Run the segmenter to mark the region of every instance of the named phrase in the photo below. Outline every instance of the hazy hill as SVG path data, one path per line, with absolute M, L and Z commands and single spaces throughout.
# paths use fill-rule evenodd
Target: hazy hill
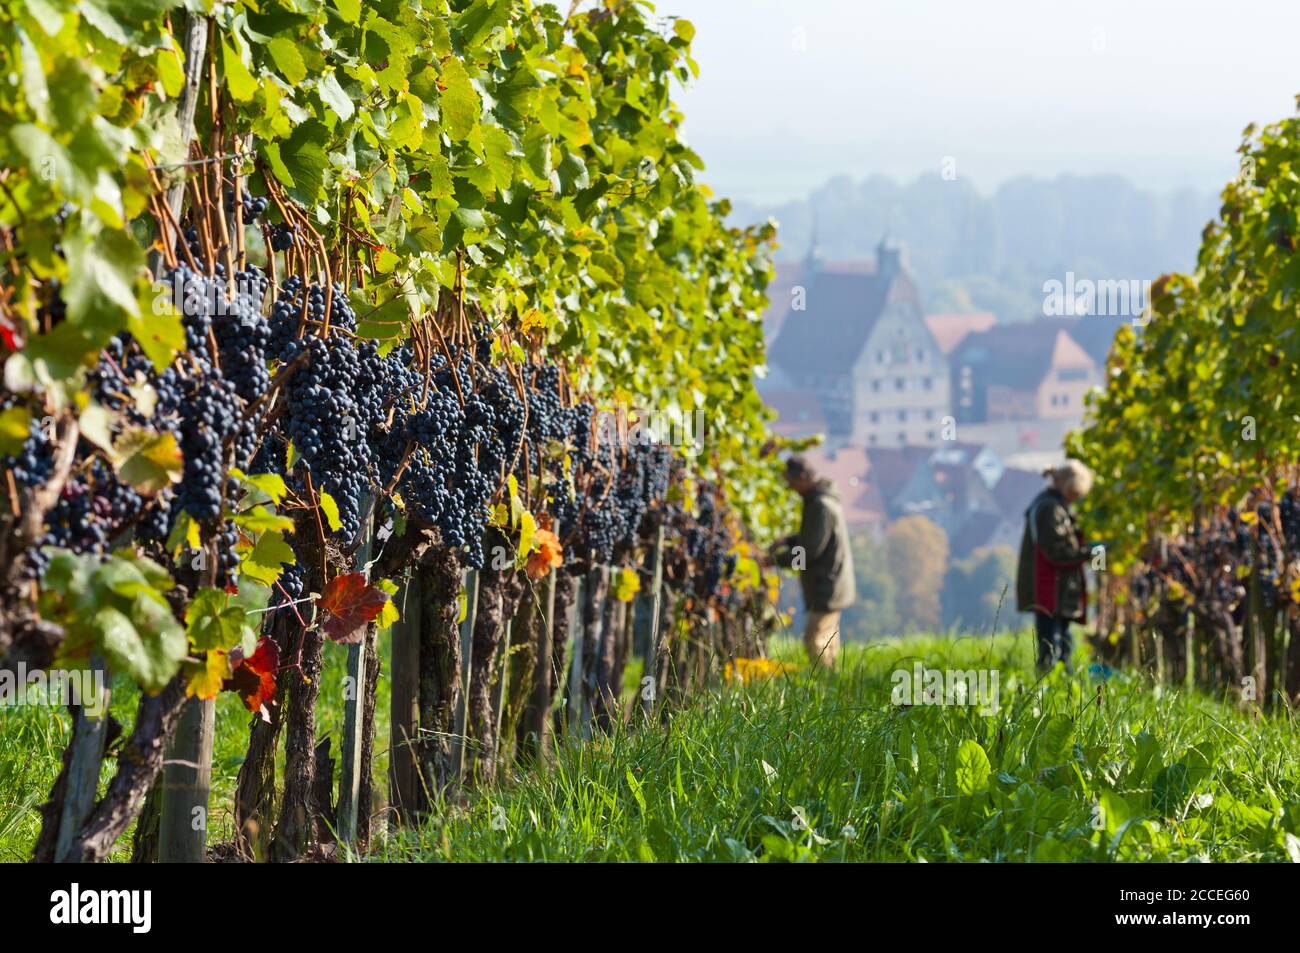
M 800 259 L 808 249 L 815 221 L 818 247 L 830 259 L 868 259 L 884 233 L 907 242 L 909 267 L 919 281 L 926 311 L 991 310 L 1002 320 L 1023 320 L 1041 313 L 1043 281 L 1053 278 L 1064 282 L 1067 270 L 1084 279 L 1153 279 L 1165 271 L 1191 269 L 1203 227 L 1217 212 L 1217 196 L 1188 190 L 1160 193 L 1136 187 L 1120 176 L 1060 176 L 1052 180 L 1023 177 L 1007 181 L 991 195 L 985 195 L 966 179 L 946 180 L 932 173 L 904 185 L 882 175 L 855 182 L 847 176 L 835 177 L 804 200 L 773 206 L 737 203 L 733 218 L 741 223 L 773 216 L 781 223 L 779 259 Z

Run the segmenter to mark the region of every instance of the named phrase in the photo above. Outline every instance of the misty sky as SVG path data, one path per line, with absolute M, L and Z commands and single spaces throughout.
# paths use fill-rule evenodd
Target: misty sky
M 677 100 L 686 113 L 686 138 L 708 163 L 706 180 L 724 194 L 763 202 L 802 196 L 832 175 L 884 173 L 908 181 L 923 172 L 938 172 L 945 156 L 955 157 L 957 174 L 986 192 L 1018 174 L 1119 173 L 1146 187 L 1218 190 L 1236 168 L 1235 150 L 1244 125 L 1292 115 L 1300 88 L 1300 4 L 1289 0 L 1127 0 L 658 0 L 657 14 L 686 16 L 698 28 L 693 49 L 702 74 Z

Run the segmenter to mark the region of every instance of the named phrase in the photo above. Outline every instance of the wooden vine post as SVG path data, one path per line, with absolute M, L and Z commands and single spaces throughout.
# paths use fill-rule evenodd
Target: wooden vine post
M 202 863 L 205 859 L 213 742 L 215 725 L 215 702 L 195 697 L 186 701 L 163 768 L 159 841 L 159 861 L 165 863 Z
M 569 616 L 569 669 L 567 681 L 568 703 L 566 722 L 566 735 L 572 737 L 573 732 L 581 723 L 584 706 L 583 673 L 584 635 L 583 622 L 586 582 L 583 576 L 578 575 Z
M 475 623 L 478 589 L 478 571 L 471 568 L 465 571 L 462 580 L 462 588 L 466 601 L 465 615 L 461 623 L 459 632 L 460 652 L 460 690 L 456 703 L 452 744 L 450 778 L 453 785 L 459 786 L 463 776 L 468 724 L 469 692 L 472 674 L 473 632 Z
M 57 863 L 70 860 L 75 837 L 94 807 L 105 746 L 110 696 L 108 671 L 102 658 L 97 653 L 91 655 L 88 671 L 95 686 L 96 699 L 81 697 L 75 716 L 66 786 L 60 816 L 54 858 Z M 87 708 L 95 708 L 100 714 L 93 716 L 87 714 Z
M 664 530 L 661 520 L 649 556 L 648 586 L 644 585 L 638 594 L 634 611 L 634 644 L 642 647 L 644 660 L 642 684 L 639 694 L 643 715 L 648 719 L 653 718 L 658 701 L 658 687 L 657 680 L 659 645 L 659 623 L 662 577 L 662 554 L 664 538 Z M 648 686 L 644 681 L 647 677 L 653 680 Z
M 347 645 L 347 673 L 345 681 L 344 718 L 341 758 L 340 783 L 337 812 L 338 838 L 340 845 L 355 844 L 363 764 L 362 759 L 365 696 L 368 678 L 367 667 L 366 638 Z M 369 581 L 374 534 L 373 524 L 375 501 L 373 494 L 367 494 L 362 501 L 363 520 L 361 538 L 356 554 L 356 569 Z
M 554 658 L 554 620 L 557 580 L 561 568 L 555 568 L 546 575 L 541 613 L 540 628 L 536 641 L 536 653 L 531 698 L 527 708 L 527 723 L 524 730 L 533 738 L 539 763 L 545 764 L 548 738 L 550 731 L 550 713 L 553 681 L 557 673 L 553 672 Z
M 492 722 L 492 729 L 496 734 L 499 760 L 504 737 L 502 730 L 502 720 L 504 714 L 506 691 L 509 674 L 509 658 L 514 621 L 513 617 L 504 620 L 504 633 L 500 655 L 498 679 L 493 701 Z
M 412 573 L 397 595 L 399 618 L 391 629 L 391 658 L 389 804 L 398 823 L 406 823 L 418 809 L 420 792 L 419 758 L 417 745 L 419 730 L 419 693 L 421 605 L 422 601 L 421 574 Z

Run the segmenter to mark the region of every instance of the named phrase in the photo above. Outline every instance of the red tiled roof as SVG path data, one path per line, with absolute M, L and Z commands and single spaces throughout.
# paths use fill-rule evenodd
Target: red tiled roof
M 988 382 L 1020 391 L 1035 391 L 1054 364 L 1059 347 L 1074 352 L 1081 361 L 1093 363 L 1086 353 L 1070 335 L 1070 322 L 1057 318 L 1045 318 L 1033 321 L 996 325 L 988 330 L 967 335 L 954 352 L 954 366 L 970 365 L 982 367 Z
M 996 316 L 991 312 L 979 312 L 977 313 L 945 313 L 925 316 L 924 320 L 945 356 L 950 354 L 967 335 L 988 330 L 996 324 Z

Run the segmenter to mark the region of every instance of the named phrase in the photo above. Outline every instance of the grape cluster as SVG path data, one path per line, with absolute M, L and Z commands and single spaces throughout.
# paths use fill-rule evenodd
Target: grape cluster
M 286 251 L 303 240 L 300 226 L 283 223 L 278 223 L 271 229 L 270 240 L 270 246 L 274 252 Z
M 73 476 L 66 482 L 55 506 L 47 513 L 43 533 L 29 555 L 28 571 L 35 575 L 43 573 L 48 564 L 48 556 L 43 550 L 47 547 L 67 548 L 78 552 L 102 554 L 107 552 L 130 522 L 141 511 L 142 499 L 137 492 L 120 481 L 100 458 L 94 457 L 87 471 Z
M 410 518 L 436 529 L 442 546 L 460 549 L 467 565 L 481 566 L 491 499 L 513 474 L 535 510 L 549 508 L 581 557 L 602 563 L 623 559 L 665 509 L 671 456 L 666 448 L 646 444 L 622 447 L 596 440 L 594 406 L 582 401 L 566 407 L 560 370 L 556 365 L 528 364 L 515 370 L 493 362 L 492 332 L 480 326 L 470 341 L 418 350 L 410 341 L 384 352 L 377 343 L 355 337 L 357 318 L 341 286 L 329 287 L 290 274 L 274 291 L 260 268 L 246 264 L 228 280 L 221 264 L 208 277 L 183 263 L 163 275 L 182 318 L 187 354 L 158 373 L 127 333 L 112 341 L 91 373 L 97 401 L 142 425 L 175 435 L 183 456 L 183 477 L 177 485 L 145 500 L 97 466 L 92 494 L 71 483 L 50 541 L 82 547 L 99 547 L 128 512 L 139 539 L 166 541 L 182 511 L 203 525 L 205 538 L 218 539 L 220 581 L 235 571 L 237 532 L 222 512 L 240 489 L 229 468 L 280 474 L 299 498 L 327 492 L 337 506 L 344 542 L 359 538 L 366 495 L 388 489 L 400 495 Z M 51 451 L 36 431 L 13 468 L 25 482 L 46 478 Z M 249 410 L 268 394 L 273 373 L 292 364 L 264 423 Z M 134 406 L 130 390 L 143 381 L 152 386 L 157 398 L 151 414 Z M 265 212 L 265 201 L 241 196 L 249 222 Z M 302 591 L 297 570 L 286 572 L 282 586 L 292 596 Z M 183 236 L 197 250 L 198 232 L 191 223 Z M 72 527 L 85 522 L 87 539 L 72 539 Z M 280 225 L 272 235 L 293 236 L 297 230 Z M 545 500 L 530 498 L 541 484 Z
M 25 440 L 19 454 L 12 458 L 0 458 L 0 464 L 11 469 L 17 482 L 21 485 L 29 487 L 36 487 L 46 482 L 50 478 L 53 468 L 53 448 L 44 429 L 39 422 L 34 420 L 31 425 L 29 437 Z
M 295 342 L 295 346 L 305 349 L 308 359 L 289 379 L 286 386 L 285 435 L 311 474 L 317 491 L 327 491 L 337 504 L 343 532 L 348 539 L 355 539 L 360 530 L 362 498 L 370 470 L 369 444 L 365 439 L 365 422 L 355 400 L 356 386 L 360 363 L 356 348 L 346 339 L 336 336 L 329 339 L 312 336 Z
M 241 197 L 242 211 L 242 219 L 245 224 L 254 223 L 265 211 L 269 205 L 269 198 L 263 196 L 253 197 L 247 189 L 243 189 Z M 234 189 L 227 189 L 225 196 L 225 206 L 227 214 L 233 216 L 235 210 Z

